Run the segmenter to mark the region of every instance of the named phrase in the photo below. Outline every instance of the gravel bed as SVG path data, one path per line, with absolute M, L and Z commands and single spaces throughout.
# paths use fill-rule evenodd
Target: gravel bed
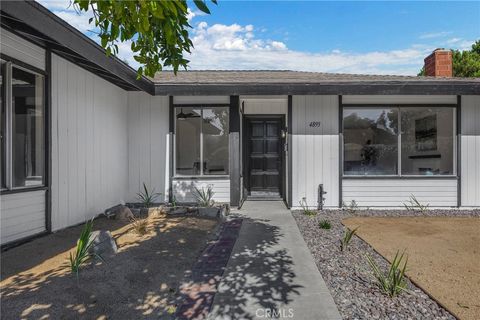
M 370 254 L 381 268 L 388 268 L 388 262 L 380 255 L 375 252 L 372 247 L 358 237 L 353 237 L 347 251 L 340 252 L 340 240 L 343 236 L 344 230 L 341 220 L 347 217 L 360 216 L 480 216 L 480 211 L 454 210 L 430 210 L 422 212 L 415 212 L 403 210 L 359 210 L 352 214 L 346 211 L 338 210 L 326 210 L 314 217 L 309 217 L 298 211 L 292 213 L 302 234 L 328 287 L 341 314 L 344 319 L 455 319 L 455 317 L 428 296 L 425 292 L 408 281 L 409 293 L 404 293 L 394 298 L 390 298 L 382 293 L 375 285 L 365 255 Z M 331 230 L 325 230 L 318 227 L 318 223 L 324 219 L 328 219 L 331 224 Z

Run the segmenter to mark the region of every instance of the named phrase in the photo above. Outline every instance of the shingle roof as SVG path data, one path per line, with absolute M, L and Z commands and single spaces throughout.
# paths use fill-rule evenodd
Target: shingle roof
M 433 82 L 439 82 L 480 83 L 480 78 L 442 78 L 411 76 L 384 75 L 351 74 L 329 73 L 280 70 L 276 71 L 268 70 L 205 70 L 203 71 L 179 71 L 176 76 L 173 72 L 167 71 L 157 73 L 152 80 L 158 85 L 165 84 L 255 84 L 298 84 L 340 82 Z

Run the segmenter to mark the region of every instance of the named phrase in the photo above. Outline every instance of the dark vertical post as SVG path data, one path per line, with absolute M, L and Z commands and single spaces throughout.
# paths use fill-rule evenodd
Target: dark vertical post
M 47 187 L 46 194 L 45 222 L 46 230 L 47 232 L 51 232 L 52 228 L 51 214 L 52 210 L 51 176 L 52 169 L 51 142 L 52 125 L 51 116 L 52 115 L 51 108 L 52 79 L 51 64 L 51 49 L 46 49 L 46 68 L 45 95 L 44 126 L 45 134 L 44 141 L 45 154 L 44 166 L 45 170 L 44 175 L 45 186 Z
M 287 144 L 288 168 L 288 177 L 287 204 L 289 208 L 291 208 L 293 199 L 292 198 L 292 186 L 293 182 L 292 179 L 293 175 L 292 168 L 292 135 L 293 129 L 292 131 L 293 115 L 293 109 L 292 105 L 293 101 L 292 95 L 288 95 L 288 103 L 287 118 L 288 116 L 287 132 L 288 140 Z
M 457 148 L 456 166 L 457 184 L 457 207 L 461 207 L 462 203 L 461 194 L 461 134 L 462 136 L 461 127 L 461 96 L 459 95 L 457 96 L 456 117 L 456 126 Z
M 169 96 L 169 145 L 170 143 L 169 149 L 170 153 L 169 162 L 169 180 L 168 201 L 171 203 L 173 199 L 173 195 L 172 182 L 174 174 L 174 155 L 175 157 L 174 150 L 174 137 L 175 125 L 174 120 L 175 122 L 175 116 L 173 100 L 173 96 Z
M 342 97 L 340 94 L 338 97 L 339 104 L 338 107 L 338 116 L 339 144 L 339 208 L 342 208 L 343 204 L 343 196 L 342 192 L 343 186 L 342 187 L 343 179 L 343 106 Z
M 229 123 L 229 162 L 230 184 L 230 204 L 233 206 L 239 206 L 240 202 L 240 187 L 241 189 L 240 180 L 240 123 L 239 96 L 230 96 Z

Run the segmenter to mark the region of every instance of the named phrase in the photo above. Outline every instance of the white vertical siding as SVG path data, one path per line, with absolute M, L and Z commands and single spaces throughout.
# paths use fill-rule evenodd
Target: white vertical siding
M 127 96 L 125 91 L 89 72 L 53 54 L 52 59 L 52 138 L 52 231 L 82 222 L 112 206 L 124 201 L 127 192 L 128 174 Z
M 0 28 L 1 53 L 22 61 L 41 70 L 45 70 L 46 57 L 44 49 L 2 28 Z
M 323 183 L 326 194 L 325 207 L 338 207 L 339 203 L 339 133 L 338 122 L 339 112 L 337 96 L 293 96 L 292 107 L 292 146 L 290 146 L 292 154 L 292 206 L 297 208 L 302 197 L 306 197 L 309 206 L 316 206 L 318 185 Z M 318 127 L 309 127 L 311 121 L 318 121 L 322 124 Z
M 480 207 L 480 96 L 462 96 L 461 117 L 461 205 L 467 207 Z
M 215 202 L 224 203 L 230 203 L 230 179 L 200 179 L 174 179 L 172 185 L 173 193 L 178 203 L 185 202 L 189 203 L 196 202 L 195 193 L 195 187 L 199 189 L 205 188 L 205 189 L 209 186 L 211 186 L 214 193 L 215 193 L 213 198 Z
M 0 243 L 3 244 L 33 235 L 37 234 L 46 230 L 45 219 L 45 190 L 39 190 L 39 191 L 15 193 L 16 194 L 5 194 L 0 197 L 1 219 L 1 236 Z
M 143 187 L 144 182 L 149 189 L 155 188 L 155 191 L 163 194 L 157 201 L 163 201 L 168 198 L 168 183 L 169 175 L 168 171 L 169 161 L 169 99 L 167 96 L 151 96 L 142 92 L 130 92 L 128 96 L 128 157 L 129 161 L 128 176 L 128 192 L 127 201 L 136 201 L 136 195 Z
M 343 179 L 342 186 L 342 199 L 348 205 L 353 199 L 360 207 L 404 207 L 404 203 L 408 203 L 411 195 L 414 195 L 420 203 L 434 207 L 457 207 L 457 179 L 453 178 L 437 179 L 438 178 L 428 179 L 366 179 L 356 178 L 354 179 Z

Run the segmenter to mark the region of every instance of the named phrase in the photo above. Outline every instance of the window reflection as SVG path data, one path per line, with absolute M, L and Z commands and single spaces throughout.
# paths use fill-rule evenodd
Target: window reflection
M 454 108 L 446 107 L 409 107 L 401 109 L 402 147 L 401 145 L 402 171 L 402 175 L 450 175 L 454 174 L 453 166 L 454 160 Z
M 349 108 L 344 110 L 344 173 L 347 175 L 393 175 L 397 174 L 398 162 L 398 109 L 394 108 L 374 108 L 370 109 L 360 108 Z
M 185 176 L 196 175 L 228 175 L 229 159 L 229 107 L 176 107 L 175 116 L 176 114 L 176 174 Z
M 12 147 L 13 187 L 19 187 L 41 185 L 43 184 L 44 165 L 44 81 L 43 76 L 26 71 L 16 67 L 12 67 Z
M 228 174 L 229 146 L 228 140 L 229 126 L 229 117 L 228 108 L 223 107 L 221 108 L 207 108 L 203 109 L 203 126 L 202 130 L 203 134 L 204 174 L 207 175 L 223 175 Z
M 201 109 L 197 108 L 184 107 L 180 108 L 176 108 L 176 173 L 179 175 L 200 175 L 200 143 L 201 121 Z

